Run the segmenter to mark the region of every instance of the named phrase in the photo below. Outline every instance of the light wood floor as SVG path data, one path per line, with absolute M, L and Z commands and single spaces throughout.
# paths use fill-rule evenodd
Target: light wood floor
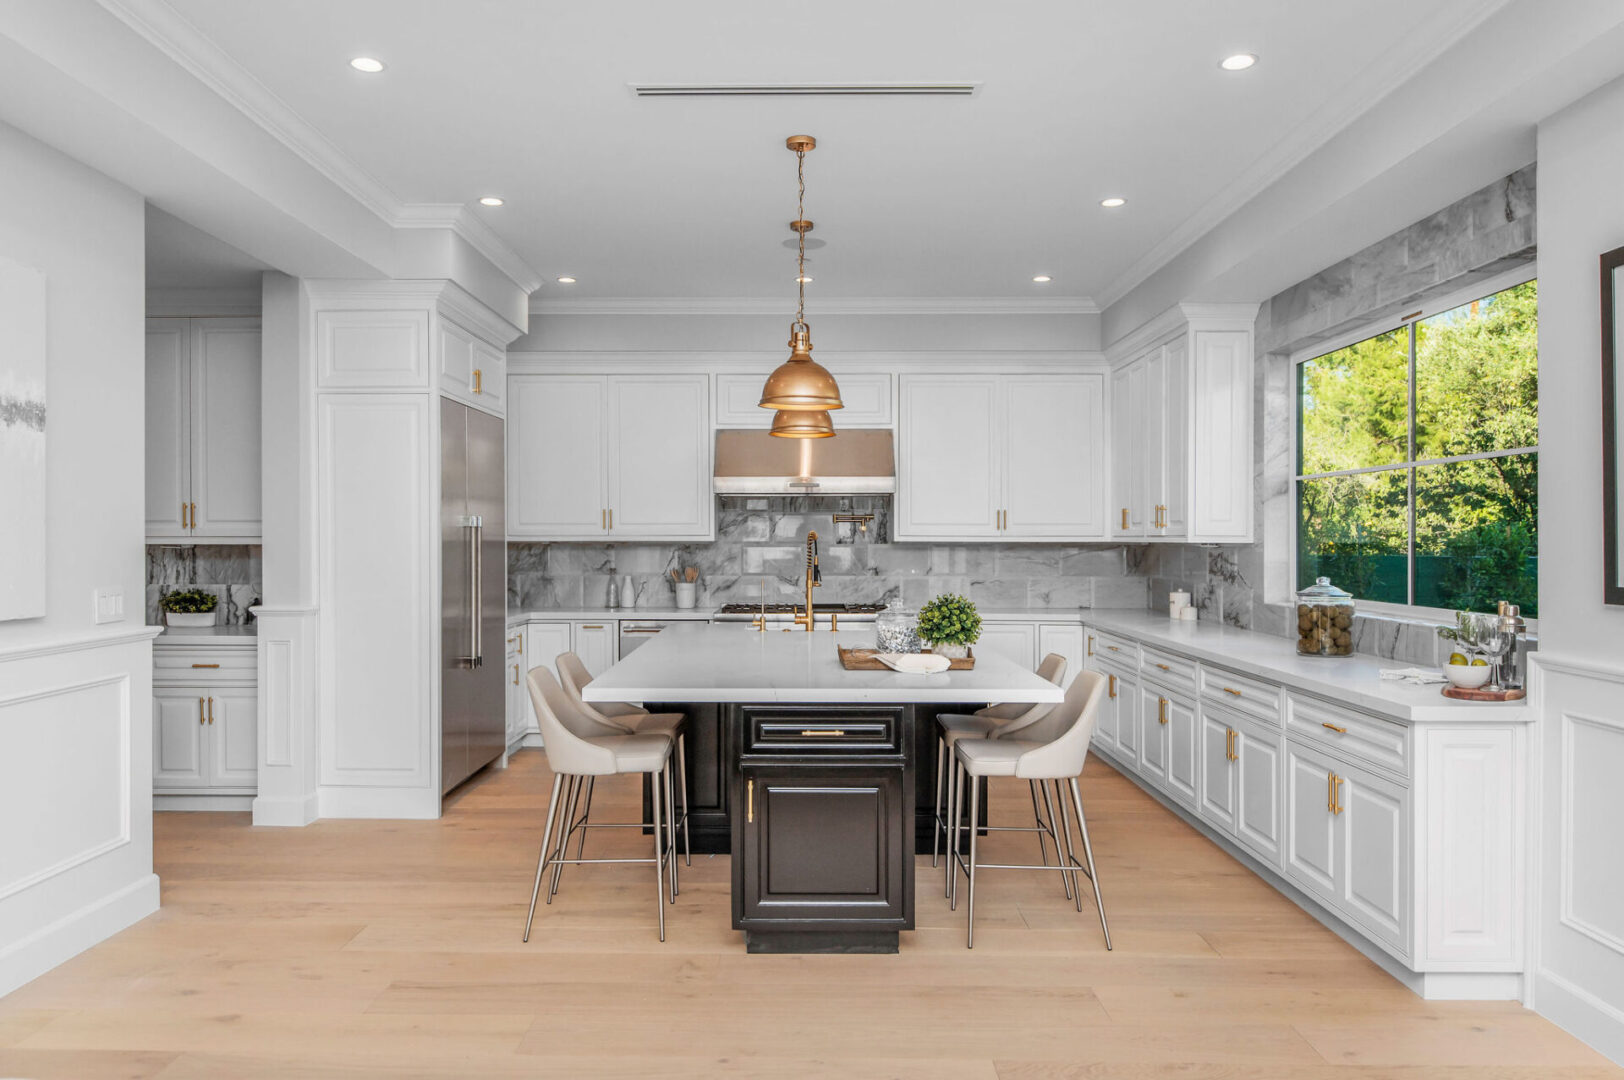
M 540 909 L 531 943 L 519 942 L 550 778 L 538 750 L 470 784 L 439 823 L 324 821 L 306 829 L 252 830 L 242 814 L 158 814 L 156 852 L 164 899 L 161 912 L 0 1001 L 0 1076 L 198 1080 L 225 1078 L 580 1077 L 918 1078 L 924 1080 L 1102 1078 L 1415 1080 L 1422 1077 L 1570 1080 L 1624 1076 L 1580 1043 L 1516 1004 L 1422 1002 L 1104 765 L 1091 761 L 1083 783 L 1116 949 L 1106 954 L 1092 907 L 1077 915 L 1053 875 L 1007 872 L 982 878 L 976 949 L 965 951 L 963 917 L 947 912 L 927 857 L 919 860 L 918 925 L 897 956 L 747 956 L 729 924 L 727 857 L 695 858 L 662 946 L 656 938 L 648 867 L 596 867 L 568 871 L 558 901 Z M 1012 823 L 1029 813 L 1023 785 L 994 789 L 993 813 Z M 605 818 L 633 813 L 635 788 L 629 781 L 598 791 Z M 986 842 L 990 860 L 1033 841 L 1007 833 Z M 595 835 L 597 854 L 635 843 L 630 835 Z

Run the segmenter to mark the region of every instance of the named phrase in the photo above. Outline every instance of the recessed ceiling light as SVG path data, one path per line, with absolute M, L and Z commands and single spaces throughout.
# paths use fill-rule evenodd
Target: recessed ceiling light
M 1255 65 L 1258 59 L 1255 54 L 1243 53 L 1230 56 L 1221 61 L 1220 67 L 1228 71 L 1239 71 L 1247 69 Z
M 1105 208 L 1116 208 L 1125 205 L 1126 200 L 1121 197 L 1110 197 L 1102 199 L 1100 205 Z
M 1033 283 L 1048 283 L 1052 280 L 1050 276 L 1046 275 L 1037 275 L 1032 278 Z
M 385 64 L 377 59 L 365 56 L 357 56 L 350 61 L 350 66 L 356 70 L 365 73 L 378 73 L 384 70 Z
M 556 279 L 559 284 L 574 284 L 578 281 L 576 278 L 568 276 L 561 276 Z
M 494 196 L 485 196 L 478 200 L 481 205 L 489 207 L 498 207 L 504 205 L 504 199 Z

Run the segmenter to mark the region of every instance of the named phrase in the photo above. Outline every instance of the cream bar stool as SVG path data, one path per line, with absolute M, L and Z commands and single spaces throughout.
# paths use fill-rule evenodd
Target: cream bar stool
M 577 712 L 554 676 L 544 667 L 536 667 L 528 675 L 528 686 L 550 767 L 556 772 L 523 941 L 528 941 L 543 875 L 550 867 L 555 871 L 547 902 L 556 893 L 559 869 L 566 864 L 621 863 L 654 863 L 660 940 L 665 941 L 665 871 L 676 874 L 675 833 L 670 824 L 672 739 L 662 734 L 580 735 L 601 726 L 595 721 Z M 653 858 L 573 859 L 566 858 L 574 804 L 585 783 L 598 776 L 648 773 L 653 791 Z M 622 826 L 642 829 L 643 821 Z M 662 828 L 662 802 L 665 807 L 665 824 Z
M 1111 945 L 1077 778 L 1084 768 L 1107 678 L 1093 671 L 1081 671 L 1050 718 L 1057 735 L 1049 742 L 1020 739 L 959 740 L 954 752 L 957 765 L 969 780 L 969 859 L 960 852 L 962 783 L 955 790 L 948 852 L 950 873 L 955 862 L 968 876 L 967 947 L 973 947 L 975 884 L 978 869 L 1057 870 L 1074 880 L 1073 892 L 1078 911 L 1082 910 L 1079 884 L 1074 877 L 1080 869 L 1091 881 L 1108 951 Z M 1069 816 L 1062 801 L 1065 849 L 1061 865 L 979 864 L 975 822 L 983 779 L 995 776 L 1011 776 L 1035 781 L 1068 780 L 1086 865 L 1077 861 L 1072 847 Z M 951 892 L 952 907 L 956 909 L 958 875 L 954 874 Z
M 685 864 L 691 866 L 691 848 L 689 842 L 688 811 L 689 807 L 685 758 L 685 737 L 688 723 L 687 716 L 681 713 L 651 713 L 646 709 L 628 703 L 586 702 L 582 693 L 592 681 L 592 676 L 577 654 L 565 651 L 556 658 L 559 680 L 578 711 L 618 733 L 631 734 L 663 734 L 675 740 L 677 793 L 680 799 L 680 813 L 673 823 L 682 833 Z M 589 813 L 594 784 L 588 779 L 581 822 L 585 826 Z M 577 857 L 584 851 L 585 834 L 583 830 Z
M 957 781 L 956 770 L 952 764 L 954 746 L 959 739 L 998 737 L 1028 728 L 1052 712 L 1055 703 L 1014 703 L 989 706 L 972 714 L 943 714 L 938 717 L 938 758 L 935 782 L 932 867 L 937 867 L 941 842 L 947 831 L 946 807 L 951 803 L 953 788 Z M 1067 661 L 1061 655 L 1050 653 L 1043 658 L 1035 673 L 1058 686 L 1067 672 Z M 1041 823 L 1043 817 L 1038 812 L 1036 783 L 1031 786 L 1034 812 Z M 944 882 L 944 896 L 951 879 L 951 866 L 948 880 Z

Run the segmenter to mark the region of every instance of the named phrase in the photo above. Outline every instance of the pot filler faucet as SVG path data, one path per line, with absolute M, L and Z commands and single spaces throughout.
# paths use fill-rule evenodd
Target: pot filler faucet
M 816 531 L 809 531 L 806 539 L 805 610 L 796 614 L 793 623 L 804 627 L 807 632 L 813 632 L 815 619 L 813 600 L 813 589 L 821 586 L 821 571 L 819 567 L 817 536 Z M 837 623 L 831 619 L 831 631 L 837 630 Z

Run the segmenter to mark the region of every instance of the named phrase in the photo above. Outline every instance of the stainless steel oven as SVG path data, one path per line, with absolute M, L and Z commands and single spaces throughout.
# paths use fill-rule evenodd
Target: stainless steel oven
M 652 620 L 621 620 L 618 625 L 618 657 L 623 659 L 634 650 L 670 625 L 670 621 Z

